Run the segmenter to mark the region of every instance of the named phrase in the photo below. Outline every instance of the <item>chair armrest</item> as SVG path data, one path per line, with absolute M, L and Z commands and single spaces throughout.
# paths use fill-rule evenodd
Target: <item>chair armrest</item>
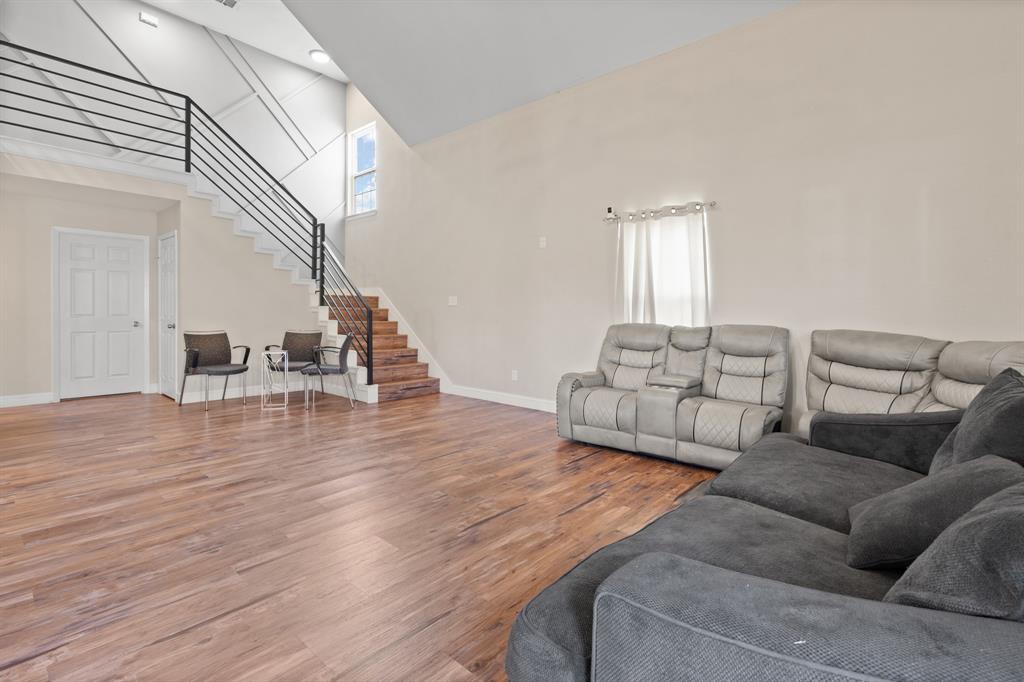
M 687 389 L 695 388 L 701 385 L 703 378 L 686 375 L 663 374 L 649 377 L 647 385 L 652 386 Z
M 313 350 L 314 361 L 317 367 L 328 365 L 323 355 L 324 351 L 335 352 L 339 354 L 339 366 L 340 364 L 340 354 L 343 349 L 337 346 L 316 346 Z
M 601 371 L 590 371 L 588 372 L 575 372 L 564 374 L 558 385 L 556 393 L 556 426 L 558 435 L 565 438 L 572 438 L 572 427 L 569 412 L 570 401 L 573 392 L 582 387 L 590 387 L 603 386 L 605 382 L 604 375 Z
M 886 462 L 922 473 L 927 473 L 936 451 L 963 416 L 963 410 L 948 411 L 886 415 L 878 414 L 844 414 L 824 412 L 817 413 L 812 419 L 809 430 L 809 441 L 810 445 Z
M 671 554 L 651 553 L 635 559 L 612 574 L 599 586 L 594 604 L 592 675 L 593 682 L 644 680 L 725 680 L 756 679 L 789 680 L 854 679 L 973 679 L 1024 680 L 1024 656 L 1020 655 L 1024 623 L 970 616 L 844 596 L 743 574 Z
M 199 350 L 195 348 L 185 348 L 185 368 L 186 372 L 191 371 L 196 369 L 198 365 L 199 354 Z
M 248 360 L 251 350 L 249 346 L 245 345 L 235 345 L 237 346 L 232 346 L 232 350 L 241 348 L 245 349 L 245 350 L 241 364 L 247 365 Z

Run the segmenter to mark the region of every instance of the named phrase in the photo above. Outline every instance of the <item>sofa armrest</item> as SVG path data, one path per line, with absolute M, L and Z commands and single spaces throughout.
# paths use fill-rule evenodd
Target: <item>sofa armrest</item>
M 692 680 L 953 679 L 1024 680 L 1024 656 L 1020 655 L 1024 624 L 854 598 L 746 575 L 670 554 L 654 553 L 639 557 L 613 573 L 599 587 L 594 605 L 592 682 L 656 680 Z
M 572 428 L 569 411 L 571 396 L 574 391 L 582 387 L 590 387 L 603 386 L 605 382 L 604 374 L 599 371 L 589 371 L 587 372 L 573 372 L 563 375 L 558 385 L 556 393 L 556 426 L 558 435 L 565 438 L 572 438 Z
M 879 414 L 844 414 L 824 412 L 816 413 L 811 422 L 809 432 L 810 445 L 886 462 L 922 473 L 927 473 L 934 455 L 949 434 L 960 421 L 964 411 L 958 410 L 887 415 Z
M 699 387 L 702 382 L 702 378 L 688 375 L 664 374 L 651 376 L 647 382 L 647 386 L 658 387 L 686 389 L 691 389 Z

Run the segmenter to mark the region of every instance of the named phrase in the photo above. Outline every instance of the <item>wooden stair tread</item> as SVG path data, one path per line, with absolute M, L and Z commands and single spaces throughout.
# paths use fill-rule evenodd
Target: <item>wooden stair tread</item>
M 393 365 L 375 365 L 374 372 L 374 379 L 375 383 L 380 384 L 394 381 L 409 380 L 427 378 L 428 374 L 428 364 L 420 362 L 410 362 L 406 363 Z
M 385 402 L 422 395 L 439 393 L 440 379 L 433 377 L 425 377 L 425 378 L 378 383 L 378 402 Z
M 357 307 L 361 307 L 362 304 L 359 298 L 352 296 L 328 294 L 325 296 L 341 304 L 347 304 Z M 379 296 L 368 295 L 362 297 L 371 308 L 375 308 L 379 307 Z
M 374 348 L 373 353 L 374 363 L 375 367 L 392 366 L 418 362 L 418 350 L 410 347 L 393 349 L 383 348 Z M 359 365 L 364 365 L 361 356 L 358 360 Z

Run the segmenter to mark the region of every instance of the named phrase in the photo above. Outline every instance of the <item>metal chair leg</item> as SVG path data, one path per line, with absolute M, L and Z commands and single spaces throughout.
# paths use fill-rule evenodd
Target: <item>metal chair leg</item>
M 204 382 L 205 404 L 205 411 L 208 411 L 209 407 L 209 374 L 205 374 L 204 377 L 205 381 Z
M 184 374 L 182 378 L 182 383 L 178 403 L 180 407 L 183 403 L 183 400 L 185 385 L 188 375 Z
M 321 372 L 320 376 L 321 390 L 322 393 L 325 393 L 324 382 L 324 377 Z
M 240 374 L 241 380 L 242 397 L 243 403 L 243 407 L 246 406 L 246 392 L 247 376 L 247 372 Z
M 354 397 L 355 389 L 354 382 L 351 371 L 345 373 L 345 375 L 348 385 L 349 389 L 349 393 L 350 407 L 354 409 Z
M 308 376 L 303 373 L 303 382 L 304 404 L 304 409 L 309 410 L 309 399 Z
M 228 384 L 229 379 L 229 375 L 225 375 L 225 379 L 222 394 L 222 401 L 225 400 L 226 396 L 226 391 Z

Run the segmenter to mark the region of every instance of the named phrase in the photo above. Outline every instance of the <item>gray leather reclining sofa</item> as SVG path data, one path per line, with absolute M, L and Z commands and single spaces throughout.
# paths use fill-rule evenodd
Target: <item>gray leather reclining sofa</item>
M 603 343 L 596 371 L 565 374 L 557 387 L 557 430 L 561 437 L 721 469 L 781 423 L 788 379 L 788 329 L 754 325 L 722 325 L 711 327 L 671 327 L 653 324 L 621 324 L 610 327 Z
M 706 495 L 691 498 L 635 534 L 597 551 L 529 602 L 517 616 L 509 638 L 506 668 L 511 682 L 547 682 L 769 679 L 773 680 L 944 679 L 1022 680 L 1024 669 L 1024 482 L 990 496 L 954 522 L 910 565 L 851 568 L 851 507 L 937 476 L 966 445 L 966 458 L 980 457 L 976 444 L 1020 481 L 1024 474 L 1024 378 L 1006 367 L 1024 370 L 1024 341 L 1007 344 L 980 342 L 951 343 L 886 339 L 888 353 L 854 347 L 858 333 L 817 333 L 811 353 L 834 364 L 826 386 L 808 386 L 809 396 L 820 396 L 819 408 L 875 409 L 875 414 L 816 413 L 808 441 L 790 434 L 770 434 L 759 440 L 713 481 Z M 945 602 L 925 608 L 914 602 L 914 581 L 935 567 L 963 572 L 944 577 Z M 1003 598 L 1009 613 L 977 615 L 970 593 L 979 584 Z M 995 375 L 1017 395 L 1012 401 L 972 401 L 986 380 Z M 951 533 L 954 551 L 927 557 Z M 957 488 L 940 497 L 940 505 L 953 504 L 965 493 Z M 889 396 L 844 395 L 843 387 Z M 814 360 L 809 370 L 819 376 L 824 369 Z M 865 340 L 878 349 L 879 338 Z

